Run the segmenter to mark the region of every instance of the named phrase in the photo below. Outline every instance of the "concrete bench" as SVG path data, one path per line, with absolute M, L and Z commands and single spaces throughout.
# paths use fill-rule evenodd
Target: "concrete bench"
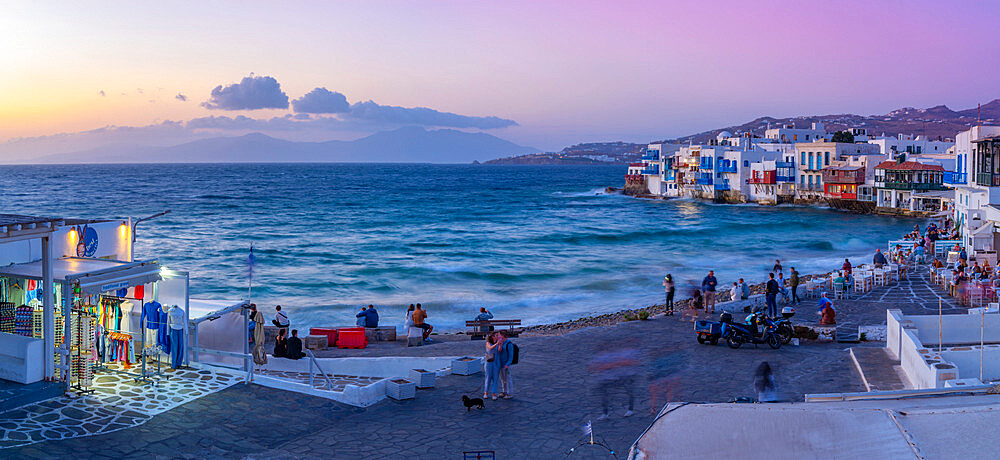
M 36 383 L 44 378 L 44 345 L 41 339 L 6 333 L 0 333 L 0 379 L 8 380 L 24 384 Z

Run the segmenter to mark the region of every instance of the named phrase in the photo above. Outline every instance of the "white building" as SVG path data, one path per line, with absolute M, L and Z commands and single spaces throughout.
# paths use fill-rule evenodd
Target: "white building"
M 826 132 L 824 124 L 820 122 L 811 123 L 811 128 L 795 128 L 793 124 L 788 124 L 778 128 L 770 128 L 765 131 L 765 138 L 775 142 L 788 143 L 822 141 L 828 141 L 831 134 Z
M 867 142 L 873 144 L 878 145 L 880 153 L 888 155 L 899 153 L 907 153 L 908 159 L 911 154 L 944 154 L 956 143 L 947 141 L 928 140 L 925 136 L 919 136 L 899 134 L 895 137 L 879 136 L 869 140 Z M 858 143 L 858 138 L 854 140 Z
M 976 126 L 957 135 L 955 149 L 961 172 L 966 174 L 967 184 L 956 186 L 954 219 L 961 229 L 961 233 L 967 250 L 971 252 L 978 250 L 995 251 L 1000 245 L 995 239 L 996 229 L 1000 228 L 1000 161 L 999 157 L 986 150 L 988 146 L 982 145 L 981 141 L 1000 135 L 1000 126 Z

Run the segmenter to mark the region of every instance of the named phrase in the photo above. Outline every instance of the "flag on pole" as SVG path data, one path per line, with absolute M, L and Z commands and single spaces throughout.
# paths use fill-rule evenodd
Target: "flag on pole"
M 592 426 L 591 421 L 587 421 L 589 422 L 583 427 L 584 435 L 588 436 L 592 434 Z

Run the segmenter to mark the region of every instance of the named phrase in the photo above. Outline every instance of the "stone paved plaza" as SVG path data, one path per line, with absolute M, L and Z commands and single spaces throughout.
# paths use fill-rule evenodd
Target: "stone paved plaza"
M 284 458 L 313 457 L 406 458 L 460 458 L 463 451 L 494 450 L 498 458 L 562 458 L 583 436 L 582 426 L 592 419 L 595 433 L 622 456 L 666 401 L 723 402 L 752 395 L 753 371 L 762 360 L 772 364 L 780 391 L 787 400 L 800 401 L 805 393 L 865 391 L 843 344 L 809 342 L 776 350 L 748 345 L 738 350 L 696 343 L 691 323 L 660 316 L 647 321 L 634 321 L 603 328 L 582 329 L 561 335 L 517 338 L 521 360 L 514 368 L 516 396 L 513 400 L 487 401 L 485 410 L 467 412 L 460 400 L 462 395 L 481 396 L 483 375 L 439 377 L 435 389 L 419 390 L 415 399 L 403 401 L 386 400 L 368 408 L 357 408 L 316 397 L 240 383 L 193 400 L 154 417 L 137 426 L 95 436 L 43 442 L 5 449 L 2 454 L 17 457 L 64 457 L 85 454 L 89 457 Z M 837 300 L 838 319 L 864 325 L 885 323 L 885 308 L 899 308 L 907 313 L 936 313 L 938 297 L 943 297 L 950 312 L 963 311 L 918 272 L 908 280 L 846 300 Z M 623 388 L 611 395 L 612 415 L 608 420 L 597 421 L 602 405 L 586 367 L 597 352 L 626 347 L 643 355 L 642 377 L 632 386 L 637 414 L 624 419 L 626 394 Z M 424 347 L 379 347 L 379 353 L 406 356 L 482 355 L 483 342 L 450 338 Z M 799 308 L 798 321 L 815 321 L 814 300 L 808 298 Z M 863 347 L 882 347 L 884 342 L 862 343 Z

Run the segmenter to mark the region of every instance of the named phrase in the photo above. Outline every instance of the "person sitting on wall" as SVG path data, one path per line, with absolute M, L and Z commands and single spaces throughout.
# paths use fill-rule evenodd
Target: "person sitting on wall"
M 369 328 L 378 328 L 379 317 L 376 309 L 374 305 L 368 305 L 367 310 L 365 310 L 365 320 L 364 327 Z
M 277 358 L 278 357 L 287 357 L 287 331 L 284 329 L 280 329 L 278 335 L 275 340 L 275 344 L 272 356 Z
M 818 302 L 819 304 L 819 313 L 821 317 L 819 324 L 824 325 L 832 325 L 836 324 L 835 318 L 836 314 L 833 306 L 833 302 L 827 297 L 827 293 L 823 292 Z
M 284 312 L 280 311 L 283 309 L 278 304 L 275 308 L 276 311 L 275 318 L 271 323 L 279 328 L 283 328 L 285 329 L 289 328 L 290 324 L 288 316 Z
M 301 339 L 297 336 L 298 330 L 296 329 L 291 331 L 292 336 L 287 339 L 286 354 L 287 359 L 299 359 L 305 355 L 302 351 L 302 343 Z

